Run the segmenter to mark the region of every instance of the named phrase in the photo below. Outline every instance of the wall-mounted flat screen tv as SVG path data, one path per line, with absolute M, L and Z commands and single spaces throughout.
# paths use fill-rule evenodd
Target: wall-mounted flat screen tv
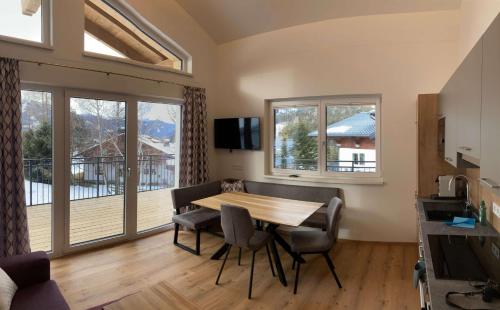
M 232 118 L 214 119 L 214 132 L 215 148 L 219 148 L 235 150 L 239 149 L 244 150 L 258 150 L 261 148 L 260 133 L 260 119 L 257 117 L 247 117 L 243 118 Z

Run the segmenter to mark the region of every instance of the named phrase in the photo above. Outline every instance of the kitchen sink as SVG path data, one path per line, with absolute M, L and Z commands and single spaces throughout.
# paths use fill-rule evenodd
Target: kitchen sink
M 425 214 L 426 220 L 431 221 L 452 221 L 455 216 L 464 217 L 468 217 L 472 215 L 470 211 L 466 213 L 465 210 L 465 201 L 460 201 L 434 200 L 432 201 L 427 201 L 423 202 L 423 206 Z

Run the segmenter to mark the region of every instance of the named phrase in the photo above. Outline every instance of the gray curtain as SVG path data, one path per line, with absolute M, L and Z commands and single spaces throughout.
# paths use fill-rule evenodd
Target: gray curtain
M 23 161 L 22 151 L 21 100 L 19 70 L 19 64 L 17 60 L 0 58 L 0 256 L 8 256 L 29 253 L 30 251 L 24 184 Z
M 205 89 L 185 86 L 184 91 L 184 97 L 185 101 L 182 108 L 182 124 L 181 147 L 180 172 L 180 178 L 179 182 L 181 187 L 189 186 L 208 182 L 208 146 L 207 123 L 206 100 Z

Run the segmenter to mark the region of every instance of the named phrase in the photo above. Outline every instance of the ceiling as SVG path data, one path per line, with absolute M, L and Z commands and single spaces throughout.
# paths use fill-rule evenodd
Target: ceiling
M 418 12 L 429 11 L 459 9 L 462 0 L 200 0 L 176 0 L 209 34 L 219 44 L 261 33 L 302 24 L 329 19 L 381 14 Z

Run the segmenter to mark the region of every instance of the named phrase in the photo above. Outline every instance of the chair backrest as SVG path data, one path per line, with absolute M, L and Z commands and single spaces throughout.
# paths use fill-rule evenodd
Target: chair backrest
M 175 189 L 171 191 L 172 198 L 172 202 L 177 214 L 181 213 L 183 208 L 187 207 L 191 205 L 191 201 L 200 199 L 219 194 L 221 193 L 221 188 L 220 181 L 216 181 L 208 183 L 193 186 Z
M 225 242 L 232 245 L 245 248 L 248 247 L 250 238 L 254 235 L 255 232 L 252 220 L 248 210 L 244 208 L 235 206 L 227 205 L 221 205 L 221 223 L 222 229 L 224 233 Z
M 337 237 L 340 218 L 340 212 L 343 205 L 343 201 L 337 197 L 335 197 L 330 200 L 327 210 L 326 214 L 327 230 L 327 234 L 330 241 L 332 247 L 335 242 Z

